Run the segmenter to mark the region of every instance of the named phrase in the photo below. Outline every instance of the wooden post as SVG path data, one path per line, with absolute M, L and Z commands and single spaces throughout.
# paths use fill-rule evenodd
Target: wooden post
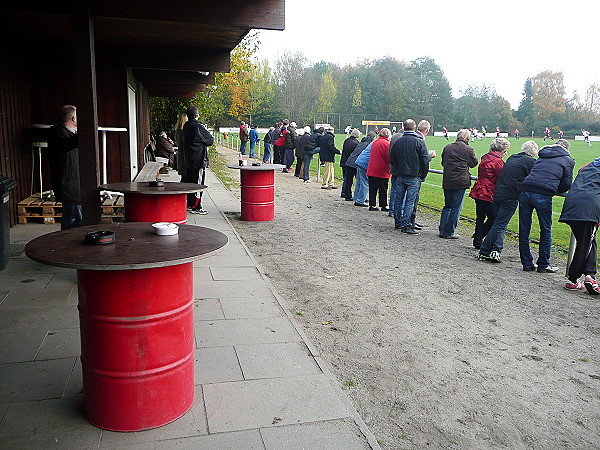
M 83 225 L 99 224 L 101 219 L 101 208 L 98 187 L 100 183 L 97 101 L 95 55 L 93 19 L 86 10 L 74 16 L 75 24 L 75 77 L 75 92 L 78 126 L 79 157 L 83 218 Z

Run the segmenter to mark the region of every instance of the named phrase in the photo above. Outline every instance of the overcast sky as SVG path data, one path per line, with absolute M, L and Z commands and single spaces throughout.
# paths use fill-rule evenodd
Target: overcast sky
M 531 0 L 448 1 L 436 0 L 420 3 L 428 6 L 418 9 L 415 5 L 408 14 L 406 7 L 412 3 L 389 0 L 359 1 L 347 0 L 286 0 L 285 13 L 286 29 L 282 31 L 260 31 L 261 46 L 257 56 L 271 61 L 288 51 L 300 51 L 312 62 L 323 60 L 343 65 L 355 63 L 363 58 L 377 58 L 388 56 L 407 62 L 419 57 L 430 56 L 443 70 L 452 88 L 453 96 L 458 97 L 462 88 L 470 84 L 484 84 L 492 86 L 517 109 L 525 81 L 544 70 L 563 72 L 568 97 L 577 89 L 583 101 L 587 87 L 595 82 L 600 84 L 600 62 L 598 21 L 600 17 L 600 0 L 581 1 Z

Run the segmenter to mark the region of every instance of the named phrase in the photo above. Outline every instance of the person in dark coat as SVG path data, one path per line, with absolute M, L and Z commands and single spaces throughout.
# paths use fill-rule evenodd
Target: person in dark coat
M 303 181 L 306 183 L 310 182 L 310 165 L 312 158 L 315 154 L 320 152 L 320 143 L 322 135 L 324 131 L 322 127 L 318 129 L 315 128 L 304 146 L 303 153 L 304 151 L 304 162 Z
M 296 161 L 296 166 L 294 176 L 296 177 L 303 178 L 304 162 L 304 149 L 310 137 L 310 132 L 311 130 L 309 126 L 307 126 L 300 130 L 299 131 L 299 135 L 301 131 L 303 133 L 298 137 L 295 151 Z
M 490 144 L 490 151 L 482 156 L 478 171 L 478 179 L 472 189 L 469 196 L 475 200 L 476 206 L 476 222 L 475 231 L 472 237 L 474 248 L 479 249 L 483 240 L 494 222 L 495 216 L 493 205 L 493 197 L 496 182 L 504 164 L 503 159 L 507 152 L 511 142 L 503 138 L 494 138 Z
M 395 177 L 396 195 L 394 208 L 395 228 L 407 234 L 420 234 L 411 227 L 411 219 L 413 212 L 414 204 L 419 192 L 421 184 L 428 174 L 430 157 L 425 141 L 416 131 L 417 126 L 414 120 L 408 119 L 403 122 L 404 133 L 402 137 L 398 139 L 390 151 L 391 175 Z
M 283 146 L 284 150 L 284 163 L 285 167 L 282 171 L 285 173 L 289 173 L 289 171 L 295 159 L 294 150 L 296 147 L 296 141 L 298 136 L 296 130 L 296 122 L 291 122 L 287 128 L 287 130 L 285 134 Z
M 189 183 L 205 184 L 205 170 L 209 164 L 208 147 L 214 144 L 214 138 L 202 124 L 198 121 L 199 115 L 197 107 L 192 104 L 187 110 L 188 121 L 185 124 L 183 129 L 184 135 L 184 149 L 186 153 L 187 174 L 186 178 Z M 209 213 L 201 206 L 202 191 L 192 194 L 188 194 L 188 209 L 191 213 L 204 215 Z
M 325 165 L 321 189 L 338 189 L 334 184 L 334 170 L 335 154 L 342 154 L 335 146 L 334 138 L 335 139 L 333 127 L 330 127 L 320 140 L 320 156 L 321 160 Z
M 550 254 L 552 242 L 552 197 L 557 194 L 564 193 L 570 189 L 575 161 L 569 155 L 570 142 L 560 139 L 555 144 L 543 147 L 538 151 L 538 158 L 529 174 L 523 181 L 519 204 L 519 247 L 521 263 L 524 271 L 531 271 L 536 270 L 541 273 L 555 273 L 560 269 L 550 265 Z M 529 239 L 532 221 L 532 214 L 535 209 L 540 225 L 539 255 L 536 266 L 533 262 Z
M 78 144 L 76 107 L 71 105 L 66 105 L 61 108 L 57 123 L 51 127 L 48 143 L 48 149 L 52 188 L 57 202 L 62 203 L 61 231 L 82 226 L 82 204 L 80 186 L 79 157 Z
M 360 131 L 355 128 L 350 132 L 350 136 L 343 142 L 340 164 L 343 174 L 343 180 L 341 196 L 343 198 L 347 201 L 353 201 L 352 192 L 352 186 L 354 177 L 356 173 L 354 168 L 354 172 L 350 167 L 346 166 L 346 162 L 359 143 L 358 138 L 360 135 Z
M 538 153 L 538 145 L 533 141 L 527 141 L 521 147 L 522 152 L 510 156 L 504 165 L 497 180 L 493 197 L 493 205 L 495 213 L 495 218 L 492 226 L 481 245 L 478 260 L 499 263 L 507 227 L 518 206 L 522 182 L 531 171 Z
M 168 167 L 173 167 L 174 163 L 175 153 L 173 141 L 168 137 L 165 131 L 161 131 L 156 139 L 156 148 L 154 152 L 156 157 L 160 157 L 165 158 L 169 160 Z
M 468 129 L 461 129 L 457 135 L 456 141 L 445 146 L 442 152 L 442 159 L 441 163 L 444 169 L 442 183 L 445 203 L 441 212 L 439 228 L 439 236 L 448 239 L 456 239 L 460 236 L 455 233 L 464 200 L 466 189 L 471 187 L 470 173 L 469 169 L 474 167 L 478 164 L 478 160 L 473 149 L 469 144 L 472 135 Z
M 600 158 L 596 158 L 590 163 L 581 168 L 570 189 L 566 196 L 559 221 L 569 225 L 576 240 L 576 247 L 568 269 L 568 281 L 564 287 L 569 290 L 576 290 L 584 288 L 592 295 L 600 295 L 600 289 L 595 278 L 597 267 L 597 252 L 596 234 L 600 220 Z M 578 280 L 583 275 L 583 282 Z

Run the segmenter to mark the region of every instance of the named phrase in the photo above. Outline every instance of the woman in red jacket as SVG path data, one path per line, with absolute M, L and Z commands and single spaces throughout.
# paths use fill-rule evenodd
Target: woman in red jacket
M 387 128 L 383 128 L 379 133 L 379 138 L 372 143 L 370 157 L 367 169 L 367 174 L 369 182 L 369 211 L 377 211 L 377 195 L 379 192 L 379 203 L 382 211 L 389 211 L 387 203 L 387 195 L 389 180 L 391 176 L 390 172 L 389 139 L 391 135 L 391 131 Z
M 473 235 L 473 246 L 477 249 L 479 249 L 483 240 L 489 231 L 495 219 L 495 214 L 493 206 L 493 199 L 496 182 L 504 164 L 503 158 L 507 153 L 510 143 L 509 141 L 503 138 L 495 138 L 490 144 L 490 151 L 482 157 L 478 169 L 478 179 L 472 188 L 469 196 L 475 200 L 476 204 L 476 224 L 475 231 Z

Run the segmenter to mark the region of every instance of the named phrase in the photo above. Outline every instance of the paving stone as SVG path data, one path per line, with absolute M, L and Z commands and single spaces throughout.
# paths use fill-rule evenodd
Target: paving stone
M 29 362 L 23 363 L 0 364 L 0 403 L 21 402 L 33 400 L 40 400 L 61 397 L 75 363 L 75 358 Z
M 0 364 L 20 362 L 28 362 L 33 361 L 42 344 L 47 334 L 47 330 L 35 329 L 22 332 L 17 332 L 0 334 Z
M 2 311 L 1 315 L 2 317 L 0 321 L 0 333 L 9 333 L 13 332 L 21 321 L 23 317 L 27 312 L 27 309 L 23 308 L 15 308 L 11 309 L 6 309 Z
M 181 450 L 193 449 L 224 450 L 264 450 L 265 448 L 260 434 L 258 430 L 249 430 L 247 431 L 215 434 L 163 441 L 152 443 L 137 444 L 126 447 L 130 449 L 171 449 L 175 448 Z M 119 448 L 118 446 L 113 448 Z
M 195 321 L 195 334 L 198 347 L 219 347 L 240 344 L 247 344 L 270 343 L 300 341 L 302 340 L 288 319 L 280 318 L 269 318 L 265 319 L 241 319 L 209 321 Z
M 273 295 L 264 297 L 223 297 L 219 299 L 226 319 L 250 318 L 283 317 L 284 313 Z
M 79 356 L 76 360 L 68 379 L 66 386 L 63 393 L 63 397 L 72 397 L 83 394 L 83 380 L 81 359 Z
M 13 289 L 0 304 L 0 309 L 8 308 L 23 307 L 50 306 L 58 306 L 67 304 L 67 300 L 73 291 L 76 291 L 75 287 L 70 285 L 65 285 L 60 287 L 44 288 Z
M 225 318 L 219 299 L 209 298 L 204 299 L 196 299 L 194 302 L 194 321 L 203 320 L 217 320 Z
M 317 423 L 266 428 L 261 429 L 260 432 L 267 450 L 309 449 L 314 450 L 328 450 L 332 449 L 355 450 L 361 450 L 370 449 L 366 439 L 354 421 L 350 419 Z
M 270 290 L 266 283 L 261 280 L 247 280 L 243 281 L 207 281 L 200 284 L 194 292 L 196 298 L 214 298 L 259 296 L 263 297 L 272 295 Z
M 195 355 L 195 384 L 208 384 L 235 381 L 240 381 L 244 379 L 235 349 L 231 346 L 221 347 L 201 348 L 196 350 Z
M 49 331 L 44 340 L 36 356 L 36 361 L 41 360 L 65 358 L 71 357 L 75 358 L 81 355 L 80 333 L 78 328 L 72 328 L 68 329 L 61 329 L 53 331 Z
M 247 255 L 238 255 L 235 259 L 221 254 L 216 254 L 216 255 L 206 258 L 198 260 L 193 262 L 194 268 L 199 267 L 240 267 L 242 266 L 255 267 L 255 262 Z
M 71 328 L 79 328 L 79 315 L 77 307 L 72 305 L 66 306 L 33 307 L 25 310 L 23 318 L 14 331 L 24 331 L 40 329 L 53 330 Z
M 52 273 L 43 273 L 29 274 L 25 273 L 19 274 L 5 274 L 0 271 L 0 284 L 3 288 L 8 290 L 19 289 L 27 290 L 30 289 L 44 289 L 52 279 L 54 274 Z
M 208 434 L 206 422 L 206 416 L 201 387 L 197 386 L 195 392 L 195 400 L 191 409 L 178 419 L 168 424 L 154 429 L 137 432 L 127 432 L 129 433 L 102 431 L 101 447 L 120 447 L 136 443 L 158 441 L 193 436 L 204 435 Z
M 244 267 L 224 268 L 216 267 L 210 269 L 212 276 L 215 281 L 245 280 L 262 280 L 261 276 L 256 267 Z
M 195 282 L 198 281 L 212 281 L 213 279 L 210 269 L 207 267 L 198 267 L 193 269 L 193 278 Z
M 264 378 L 289 377 L 320 374 L 321 370 L 302 342 L 292 342 L 290 343 L 264 344 L 246 345 L 236 345 L 235 348 L 239 362 L 240 363 L 245 380 Z
M 209 432 L 214 433 L 311 422 L 349 417 L 350 413 L 346 405 L 341 399 L 342 395 L 338 388 L 333 386 L 325 375 L 246 381 L 203 385 Z
M 41 401 L 29 401 L 10 404 L 0 424 L 0 440 L 3 448 L 96 448 L 100 442 L 101 430 L 88 423 L 83 416 L 82 396 L 74 398 L 45 400 Z

